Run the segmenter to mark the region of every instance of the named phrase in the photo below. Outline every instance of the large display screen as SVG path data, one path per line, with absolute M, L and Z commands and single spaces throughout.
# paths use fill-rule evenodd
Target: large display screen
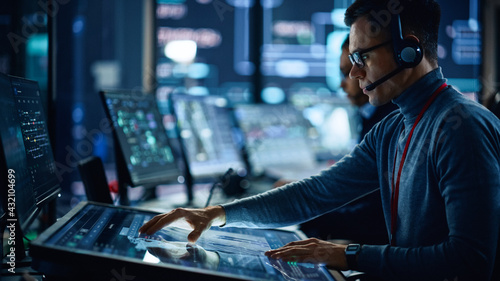
M 82 274 L 93 272 L 103 278 L 113 275 L 113 270 L 135 277 L 139 280 L 147 280 L 152 276 L 157 278 L 160 274 L 172 280 L 182 280 L 177 278 L 203 280 L 222 280 L 233 279 L 256 280 L 336 280 L 325 267 L 312 264 L 283 262 L 266 257 L 263 252 L 302 238 L 298 232 L 236 228 L 225 228 L 213 227 L 205 232 L 196 244 L 188 243 L 186 238 L 190 230 L 179 225 L 175 226 L 168 226 L 151 236 L 138 234 L 138 228 L 158 213 L 134 209 L 83 202 L 57 223 L 39 236 L 32 244 L 31 253 L 34 268 L 44 273 L 50 273 L 68 267 L 74 269 L 79 267 L 78 260 L 85 260 L 85 270 Z
M 175 160 L 173 152 L 159 113 L 154 95 L 139 92 L 125 91 L 109 91 L 100 93 L 106 113 L 112 122 L 116 144 L 120 147 L 122 155 L 126 165 L 126 171 L 124 171 L 128 176 L 128 183 L 132 186 L 136 186 L 148 184 L 165 184 L 177 179 L 179 175 L 178 165 Z

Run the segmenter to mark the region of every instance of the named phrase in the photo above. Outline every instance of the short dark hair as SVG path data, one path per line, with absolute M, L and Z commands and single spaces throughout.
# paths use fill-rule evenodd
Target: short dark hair
M 390 21 L 394 14 L 400 14 L 403 35 L 409 34 L 413 34 L 419 39 L 425 54 L 430 60 L 437 61 L 437 48 L 439 25 L 441 14 L 441 10 L 439 4 L 433 0 L 357 0 L 346 10 L 344 22 L 347 26 L 351 26 L 358 18 L 367 16 L 368 21 L 372 22 L 372 33 L 378 28 L 391 34 Z

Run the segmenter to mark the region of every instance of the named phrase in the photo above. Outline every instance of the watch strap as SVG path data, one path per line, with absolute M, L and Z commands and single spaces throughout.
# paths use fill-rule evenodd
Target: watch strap
M 357 270 L 358 267 L 357 258 L 362 246 L 359 244 L 350 244 L 346 247 L 345 252 L 345 253 L 347 264 L 349 269 L 353 270 Z

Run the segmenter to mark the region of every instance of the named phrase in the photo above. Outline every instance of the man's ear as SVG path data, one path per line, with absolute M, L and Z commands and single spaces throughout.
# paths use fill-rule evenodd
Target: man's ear
M 418 43 L 420 43 L 420 40 L 415 35 L 411 34 L 407 35 L 405 35 L 404 38 L 404 40 L 410 40 L 414 41 Z

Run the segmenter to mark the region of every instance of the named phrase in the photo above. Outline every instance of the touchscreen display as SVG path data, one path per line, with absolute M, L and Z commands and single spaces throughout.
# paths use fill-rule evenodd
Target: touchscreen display
M 88 251 L 111 257 L 126 257 L 136 259 L 146 263 L 160 264 L 165 263 L 183 267 L 198 268 L 221 273 L 251 280 L 335 280 L 324 267 L 312 264 L 294 263 L 289 263 L 267 258 L 263 253 L 268 250 L 279 247 L 289 242 L 301 239 L 296 233 L 288 231 L 214 227 L 204 233 L 200 239 L 194 244 L 186 242 L 190 229 L 176 226 L 168 226 L 153 235 L 138 235 L 138 228 L 152 218 L 156 213 L 132 209 L 88 204 L 62 227 L 45 240 L 45 246 L 61 248 L 74 252 L 84 253 Z

